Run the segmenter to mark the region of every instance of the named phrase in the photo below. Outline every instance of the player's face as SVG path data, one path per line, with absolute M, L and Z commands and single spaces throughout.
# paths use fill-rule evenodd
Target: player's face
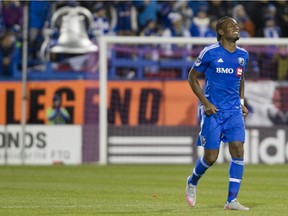
M 237 23 L 234 19 L 228 19 L 226 22 L 226 27 L 224 27 L 224 37 L 227 38 L 225 39 L 229 41 L 236 42 L 238 39 L 239 41 L 240 36 L 239 32 L 240 30 Z

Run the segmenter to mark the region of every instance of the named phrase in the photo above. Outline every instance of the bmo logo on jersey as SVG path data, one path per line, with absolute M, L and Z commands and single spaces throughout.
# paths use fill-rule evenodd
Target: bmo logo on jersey
M 217 67 L 216 69 L 216 73 L 232 74 L 233 74 L 234 71 L 233 68 L 221 68 Z

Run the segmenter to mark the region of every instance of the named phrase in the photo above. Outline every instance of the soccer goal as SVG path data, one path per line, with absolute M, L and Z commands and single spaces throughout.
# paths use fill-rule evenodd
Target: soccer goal
M 100 148 L 99 155 L 101 164 L 114 163 L 192 163 L 202 151 L 196 148 L 195 143 L 197 139 L 198 127 L 198 119 L 197 115 L 198 101 L 188 85 L 187 76 L 190 68 L 204 46 L 218 42 L 213 38 L 190 38 L 136 37 L 107 36 L 99 38 L 99 71 L 100 75 L 99 130 L 99 144 Z M 281 64 L 288 59 L 288 39 L 242 38 L 236 44 L 245 48 L 250 54 L 247 77 L 249 89 L 253 82 L 264 81 L 270 81 L 287 80 L 287 73 Z M 223 149 L 218 160 L 224 162 L 227 155 L 227 149 Z M 257 126 L 252 123 L 250 129 L 258 130 Z M 267 129 L 274 124 L 267 124 Z

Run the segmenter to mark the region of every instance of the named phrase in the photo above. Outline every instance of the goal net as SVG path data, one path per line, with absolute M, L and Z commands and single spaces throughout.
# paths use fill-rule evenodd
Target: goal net
M 117 37 L 111 36 L 99 38 L 100 105 L 99 114 L 100 122 L 99 126 L 100 146 L 100 163 L 104 164 L 109 163 L 192 163 L 202 151 L 195 146 L 199 129 L 197 112 L 199 103 L 197 98 L 192 92 L 187 81 L 187 75 L 195 60 L 204 46 L 217 42 L 215 38 L 186 38 L 130 37 Z M 287 102 L 288 88 L 286 81 L 288 77 L 288 54 L 287 39 L 274 40 L 261 38 L 239 39 L 237 44 L 247 50 L 250 56 L 248 68 L 245 77 L 246 81 L 245 102 L 249 108 L 251 114 L 247 120 L 247 133 L 246 142 L 252 145 L 258 135 L 258 144 L 268 136 L 274 126 L 281 127 L 288 122 L 287 114 L 288 108 Z M 218 162 L 225 162 L 229 156 L 228 149 L 222 148 Z M 264 156 L 259 156 L 260 160 L 251 156 L 251 151 L 247 150 L 247 160 L 254 162 L 258 160 L 263 161 Z M 277 136 L 278 131 L 274 130 L 271 136 Z M 268 156 L 273 156 L 273 149 L 271 154 L 267 151 Z M 258 110 L 261 103 L 262 110 Z

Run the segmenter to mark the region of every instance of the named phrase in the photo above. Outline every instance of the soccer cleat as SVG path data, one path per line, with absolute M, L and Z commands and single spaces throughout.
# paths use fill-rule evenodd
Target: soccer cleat
M 249 208 L 242 205 L 236 200 L 238 199 L 236 199 L 232 200 L 232 201 L 228 203 L 227 201 L 224 206 L 224 210 L 242 210 L 246 211 L 244 210 L 249 210 Z
M 191 207 L 195 206 L 196 202 L 196 186 L 191 185 L 193 184 L 188 184 L 188 180 L 191 176 L 190 175 L 187 179 L 186 188 L 186 192 L 185 196 L 187 204 Z

